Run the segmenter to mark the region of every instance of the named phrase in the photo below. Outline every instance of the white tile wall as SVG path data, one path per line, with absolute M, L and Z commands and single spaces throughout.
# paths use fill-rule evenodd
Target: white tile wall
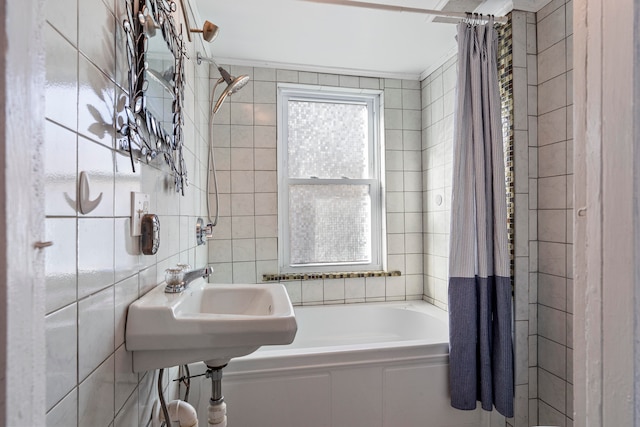
M 116 151 L 115 118 L 121 110 L 126 94 L 126 56 L 123 48 L 121 23 L 124 17 L 124 2 L 108 0 L 55 0 L 46 3 L 46 91 L 45 167 L 46 235 L 55 244 L 47 252 L 46 267 L 47 425 L 105 425 L 127 426 L 148 424 L 152 403 L 157 397 L 154 373 L 134 374 L 131 369 L 131 354 L 123 347 L 127 305 L 162 281 L 164 268 L 181 261 L 200 266 L 207 262 L 207 246 L 196 247 L 193 235 L 196 217 L 204 215 L 206 164 L 206 130 L 206 123 L 208 100 L 195 95 L 209 92 L 208 67 L 198 67 L 192 62 L 186 63 L 185 110 L 186 160 L 190 182 L 185 198 L 180 196 L 166 183 L 173 181 L 160 163 L 149 165 L 138 163 L 134 174 L 127 154 Z M 151 211 L 160 217 L 162 235 L 160 252 L 154 256 L 140 255 L 138 239 L 129 235 L 130 194 L 133 190 L 151 194 Z M 92 198 L 103 197 L 97 209 L 85 216 L 77 211 L 76 196 L 79 173 L 88 173 Z M 192 59 L 201 43 L 197 37 L 187 48 Z M 236 208 L 246 211 L 251 206 L 240 199 Z
M 539 423 L 566 426 L 572 425 L 572 332 L 572 250 L 573 216 L 572 201 L 573 197 L 572 82 L 572 1 L 553 0 L 537 13 L 538 36 L 537 41 L 538 62 L 537 77 L 539 86 L 538 181 L 538 257 L 539 263 L 537 303 L 538 370 Z
M 46 362 L 47 370 L 46 392 L 47 404 L 47 409 L 51 408 L 77 385 L 77 352 L 76 348 L 77 336 L 77 304 L 72 304 L 51 314 L 46 318 L 47 342 L 47 358 Z
M 78 425 L 108 425 L 114 418 L 114 401 L 115 397 L 114 392 L 115 388 L 114 377 L 114 355 L 111 355 L 101 364 L 82 382 L 78 386 L 79 391 L 78 414 Z
M 388 268 L 400 270 L 403 275 L 399 277 L 360 279 L 337 279 L 284 283 L 294 304 L 342 303 L 422 298 L 422 274 L 423 270 L 422 243 L 422 167 L 419 153 L 421 149 L 421 92 L 419 82 L 335 75 L 263 68 L 231 68 L 254 77 L 253 85 L 249 85 L 229 100 L 230 114 L 225 114 L 221 108 L 214 122 L 214 144 L 219 183 L 221 218 L 209 250 L 209 260 L 214 266 L 213 282 L 261 282 L 263 273 L 277 273 L 277 181 L 276 158 L 276 91 L 278 83 L 299 83 L 372 89 L 384 89 L 385 141 Z
M 381 89 L 385 90 L 387 217 L 389 262 L 404 272 L 400 277 L 291 282 L 285 284 L 294 304 L 375 301 L 423 297 L 446 308 L 448 220 L 456 59 L 450 60 L 422 82 L 377 79 L 262 68 L 232 67 L 232 73 L 250 74 L 253 81 L 221 108 L 214 123 L 214 146 L 219 175 L 221 219 L 210 247 L 195 247 L 190 237 L 196 216 L 204 216 L 206 165 L 206 135 L 208 100 L 195 95 L 209 92 L 208 69 L 187 63 L 186 108 L 187 161 L 191 183 L 187 197 L 179 197 L 165 187 L 166 173 L 160 168 L 140 164 L 133 174 L 126 158 L 115 151 L 114 118 L 126 87 L 119 25 L 122 5 L 108 1 L 55 0 L 47 3 L 46 49 L 47 53 L 46 135 L 45 148 L 47 236 L 57 244 L 47 254 L 47 359 L 52 368 L 47 379 L 47 423 L 53 425 L 146 424 L 155 394 L 155 376 L 130 373 L 130 356 L 122 346 L 125 306 L 161 281 L 164 268 L 181 260 L 196 265 L 214 262 L 216 282 L 257 282 L 277 267 L 277 227 L 275 93 L 277 82 L 285 82 Z M 536 14 L 515 15 L 514 45 L 526 50 L 526 60 L 519 50 L 514 56 L 517 93 L 527 100 L 516 100 L 517 130 L 525 133 L 529 151 L 522 151 L 515 169 L 524 184 L 517 193 L 529 201 L 529 215 L 516 217 L 519 223 L 526 218 L 529 245 L 517 246 L 523 260 L 520 277 L 528 264 L 528 301 L 533 309 L 518 312 L 518 331 L 527 331 L 528 375 L 518 368 L 516 418 L 506 422 L 518 426 L 536 422 L 571 426 L 572 324 L 571 220 L 572 216 L 572 1 L 554 0 Z M 161 216 L 162 241 L 179 243 L 162 245 L 158 256 L 139 256 L 136 241 L 127 235 L 129 191 L 150 192 L 152 209 Z M 93 197 L 104 194 L 98 210 L 85 217 L 76 211 L 75 196 L 79 172 L 89 172 Z M 524 360 L 518 345 L 515 363 L 520 367 Z M 97 395 L 105 404 L 98 408 L 91 406 Z M 528 174 L 520 175 L 526 158 Z M 526 295 L 517 294 L 517 301 L 527 301 Z M 78 16 L 92 16 L 78 24 Z M 520 344 L 526 335 L 518 334 Z
M 537 301 L 537 251 L 532 251 L 538 236 L 537 186 L 539 154 L 537 146 L 538 124 L 537 118 L 540 94 L 537 84 L 537 63 L 535 14 L 516 11 L 512 13 L 513 30 L 514 142 L 515 193 L 515 292 L 516 336 L 520 337 L 515 344 L 516 383 L 515 418 L 505 421 L 508 426 L 527 426 L 536 424 L 538 420 L 538 408 L 537 401 L 538 389 L 537 376 L 534 368 L 537 364 L 537 314 L 535 302 Z
M 422 213 L 423 229 L 424 267 L 423 291 L 426 299 L 443 308 L 447 306 L 449 217 L 451 213 L 447 204 L 451 190 L 451 181 L 449 175 L 451 171 L 453 140 L 453 128 L 447 124 L 453 121 L 454 102 L 444 100 L 454 98 L 457 75 L 457 58 L 452 58 L 428 77 L 422 81 L 422 161 L 423 209 Z

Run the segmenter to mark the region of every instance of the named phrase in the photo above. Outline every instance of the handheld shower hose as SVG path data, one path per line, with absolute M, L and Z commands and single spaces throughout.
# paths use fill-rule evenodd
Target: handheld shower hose
M 212 233 L 212 228 L 216 226 L 219 218 L 219 197 L 217 176 L 215 163 L 215 159 L 213 153 L 213 124 L 215 115 L 226 99 L 228 97 L 240 90 L 247 84 L 250 78 L 246 75 L 242 75 L 234 77 L 221 67 L 217 65 L 213 59 L 204 57 L 198 52 L 197 55 L 197 63 L 200 64 L 204 61 L 213 64 L 218 70 L 222 76 L 217 80 L 212 89 L 210 99 L 208 139 L 207 186 L 206 184 L 207 199 L 207 215 L 209 232 Z M 211 205 L 210 193 L 211 177 L 210 168 L 213 173 L 216 206 L 215 209 L 215 216 L 213 222 L 211 219 Z M 223 82 L 227 82 L 227 86 L 214 104 L 215 94 L 218 85 Z

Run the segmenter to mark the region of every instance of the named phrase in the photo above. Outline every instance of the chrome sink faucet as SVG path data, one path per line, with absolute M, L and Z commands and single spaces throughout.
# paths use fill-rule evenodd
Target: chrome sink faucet
M 165 280 L 166 282 L 165 293 L 180 293 L 187 289 L 188 285 L 193 281 L 201 277 L 206 278 L 213 273 L 213 268 L 209 267 L 201 268 L 202 269 L 186 270 L 184 267 L 178 266 L 176 267 L 165 269 Z

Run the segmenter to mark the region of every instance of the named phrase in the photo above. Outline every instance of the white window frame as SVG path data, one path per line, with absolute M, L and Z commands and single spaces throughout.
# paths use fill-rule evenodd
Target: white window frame
M 381 271 L 386 269 L 386 229 L 384 192 L 384 144 L 383 91 L 373 90 L 329 87 L 279 83 L 277 93 L 277 150 L 278 172 L 278 253 L 279 272 L 286 273 Z M 289 186 L 294 184 L 325 185 L 342 185 L 346 184 L 361 185 L 369 185 L 371 198 L 371 263 L 342 263 L 291 265 L 290 260 L 289 207 Z M 368 108 L 369 122 L 369 165 L 370 177 L 366 179 L 320 179 L 313 177 L 306 179 L 293 179 L 288 177 L 288 100 L 301 100 L 366 104 Z

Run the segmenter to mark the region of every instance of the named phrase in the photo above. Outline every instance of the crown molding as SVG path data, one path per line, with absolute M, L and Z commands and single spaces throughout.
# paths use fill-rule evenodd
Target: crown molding
M 332 74 L 366 77 L 395 79 L 402 80 L 411 80 L 418 81 L 421 75 L 418 73 L 404 73 L 386 72 L 377 70 L 355 69 L 336 67 L 329 67 L 303 64 L 253 60 L 243 60 L 231 58 L 216 57 L 216 61 L 220 64 L 228 65 L 252 67 L 260 67 L 278 69 L 284 69 L 288 70 Z

